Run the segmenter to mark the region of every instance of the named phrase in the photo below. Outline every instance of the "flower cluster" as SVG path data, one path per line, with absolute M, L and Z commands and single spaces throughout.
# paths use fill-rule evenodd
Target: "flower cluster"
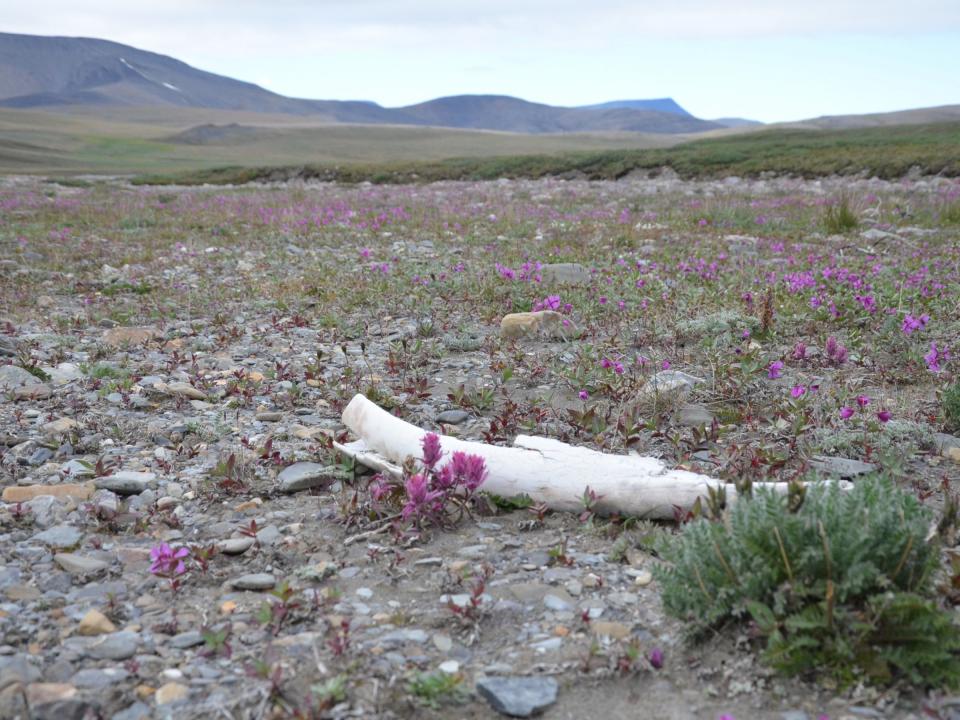
M 459 451 L 453 452 L 448 463 L 441 465 L 443 454 L 439 435 L 427 433 L 420 442 L 423 450 L 421 471 L 406 477 L 402 484 L 398 484 L 382 476 L 377 476 L 371 486 L 371 497 L 378 502 L 394 496 L 402 503 L 401 518 L 418 526 L 426 522 L 437 525 L 450 524 L 451 515 L 464 512 L 472 498 L 486 479 L 488 473 L 484 458 Z
M 847 348 L 840 344 L 838 342 L 834 336 L 829 336 L 826 342 L 824 349 L 828 359 L 831 363 L 838 366 L 844 364 L 848 358 L 848 352 Z
M 930 315 L 924 314 L 918 317 L 908 314 L 904 318 L 902 324 L 901 329 L 904 334 L 908 336 L 912 334 L 915 331 L 923 329 L 930 320 Z

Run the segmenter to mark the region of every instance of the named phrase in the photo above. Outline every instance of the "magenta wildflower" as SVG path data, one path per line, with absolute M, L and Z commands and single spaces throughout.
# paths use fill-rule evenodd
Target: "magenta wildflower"
M 861 409 L 866 407 L 870 402 L 869 396 L 863 395 L 859 395 L 856 399 L 857 404 Z
M 670 369 L 671 365 L 671 364 L 668 360 L 664 360 L 661 364 L 662 370 L 666 370 Z
M 779 379 L 782 375 L 782 371 L 784 367 L 784 363 L 781 361 L 774 361 L 769 365 L 767 374 L 769 379 Z
M 648 660 L 653 668 L 658 670 L 663 667 L 664 659 L 664 652 L 658 647 L 651 650 L 648 656 Z
M 930 315 L 925 314 L 918 317 L 908 314 L 904 318 L 902 324 L 901 329 L 904 334 L 910 336 L 914 331 L 923 329 L 930 320 Z
M 800 398 L 807 393 L 807 388 L 803 385 L 795 385 L 791 390 L 791 396 L 796 399 Z
M 589 394 L 587 390 L 583 390 L 579 391 L 578 396 L 580 400 L 585 401 L 589 398 Z
M 792 352 L 792 356 L 794 360 L 803 360 L 806 358 L 807 346 L 802 342 L 798 341 L 795 345 Z
M 940 373 L 942 369 L 940 363 L 948 361 L 950 356 L 949 352 L 946 348 L 942 350 L 938 349 L 936 342 L 931 342 L 930 349 L 928 353 L 924 355 L 924 360 L 929 371 L 935 373 Z
M 846 420 L 853 416 L 854 412 L 853 407 L 845 406 L 841 408 L 839 413 L 841 418 L 844 420 Z
M 892 415 L 889 411 L 885 410 L 877 412 L 877 417 L 879 421 L 883 423 L 887 423 L 891 419 Z
M 181 547 L 175 550 L 168 543 L 162 543 L 158 546 L 154 547 L 150 550 L 150 556 L 152 563 L 149 570 L 152 574 L 164 577 L 173 578 L 186 572 L 186 567 L 182 559 L 190 555 L 190 550 L 186 547 Z
M 432 470 L 440 460 L 442 455 L 439 436 L 434 433 L 426 433 L 421 441 L 424 453 L 423 462 L 427 468 Z
M 475 492 L 484 481 L 488 475 L 484 458 L 478 455 L 469 455 L 461 451 L 455 451 L 452 456 L 451 467 L 456 482 L 464 486 L 469 493 Z
M 429 491 L 427 478 L 421 474 L 415 474 L 405 482 L 405 489 L 408 499 L 402 510 L 402 517 L 406 520 L 413 516 L 420 516 L 429 510 L 429 506 L 437 499 L 443 496 L 442 491 Z

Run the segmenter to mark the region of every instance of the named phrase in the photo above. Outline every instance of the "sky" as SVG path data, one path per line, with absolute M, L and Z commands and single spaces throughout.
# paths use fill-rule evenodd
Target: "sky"
M 699 118 L 744 117 L 769 122 L 960 103 L 960 0 L 725 0 L 548 0 L 121 0 L 0 0 L 0 32 L 103 38 L 174 57 L 201 69 L 256 83 L 281 94 L 312 99 L 363 99 L 394 107 L 455 94 L 504 94 L 556 105 L 572 106 L 613 100 L 671 97 Z

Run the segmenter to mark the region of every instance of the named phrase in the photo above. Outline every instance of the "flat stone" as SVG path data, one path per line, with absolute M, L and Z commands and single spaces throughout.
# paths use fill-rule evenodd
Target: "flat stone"
M 255 573 L 241 576 L 230 581 L 231 587 L 238 590 L 262 591 L 272 589 L 276 584 L 276 579 L 272 574 L 266 573 Z
M 677 414 L 677 421 L 681 426 L 694 428 L 702 426 L 710 427 L 714 419 L 713 415 L 704 405 L 692 404 L 688 404 L 681 407 Z
M 52 394 L 51 388 L 45 384 L 37 384 L 14 388 L 13 392 L 14 400 L 18 401 L 29 400 L 38 400 L 50 398 Z
M 174 682 L 169 682 L 158 688 L 154 697 L 157 705 L 165 705 L 184 700 L 189 696 L 189 686 Z
M 122 631 L 102 636 L 102 639 L 87 648 L 87 652 L 92 658 L 119 661 L 126 660 L 133 656 L 136 652 L 140 643 L 140 636 L 136 633 L 128 631 Z
M 279 473 L 277 477 L 278 488 L 281 492 L 292 493 L 329 484 L 331 480 L 331 475 L 337 470 L 328 466 L 310 462 L 299 462 L 289 466 Z
M 35 386 L 41 384 L 41 381 L 35 376 L 26 370 L 16 365 L 0 365 L 0 390 L 8 391 L 25 386 Z
M 207 397 L 205 393 L 186 382 L 175 382 L 165 385 L 166 392 L 172 395 L 185 397 L 194 400 L 206 400 Z
M 558 681 L 552 677 L 514 677 L 486 677 L 477 681 L 476 686 L 478 693 L 485 698 L 495 711 L 511 717 L 529 717 L 545 709 L 557 701 Z
M 86 500 L 91 496 L 94 490 L 94 483 L 72 484 L 65 483 L 56 485 L 40 485 L 12 486 L 4 488 L 2 495 L 3 502 L 12 503 L 20 503 L 27 502 L 41 496 L 52 496 L 58 498 L 71 498 L 79 500 Z
M 98 689 L 102 689 L 123 681 L 129 677 L 129 673 L 125 670 L 121 668 L 106 668 L 102 669 L 92 668 L 80 669 L 71 679 L 71 683 L 79 688 Z
M 115 347 L 143 345 L 156 337 L 159 333 L 157 329 L 149 327 L 118 327 L 107 330 L 102 336 L 102 341 L 106 344 Z
M 622 623 L 610 621 L 592 621 L 590 624 L 590 630 L 593 635 L 600 637 L 606 637 L 617 640 L 621 640 L 630 636 L 630 628 L 626 625 Z
M 569 611 L 573 607 L 571 603 L 556 595 L 551 593 L 544 596 L 543 601 L 545 607 L 550 610 L 555 611 Z
M 110 720 L 150 720 L 152 714 L 150 708 L 144 702 L 136 701 L 125 709 L 114 714 Z
M 942 455 L 947 455 L 951 449 L 956 449 L 960 450 L 960 438 L 949 434 L 941 433 L 934 433 L 934 442 L 936 450 Z
M 77 694 L 77 688 L 71 684 L 65 683 L 47 683 L 35 682 L 27 685 L 26 690 L 27 700 L 30 707 L 34 708 L 71 699 Z
M 105 571 L 110 566 L 106 562 L 93 558 L 86 557 L 70 553 L 60 553 L 54 555 L 54 561 L 65 571 L 73 575 L 94 575 Z
M 70 433 L 81 426 L 78 422 L 70 418 L 63 417 L 45 424 L 41 428 L 42 433 L 49 437 L 59 437 Z
M 113 633 L 117 630 L 116 626 L 103 614 L 95 609 L 90 609 L 82 619 L 77 629 L 78 634 L 82 636 L 95 636 Z
M 543 310 L 535 312 L 515 313 L 505 315 L 501 320 L 500 329 L 501 336 L 509 339 L 532 338 L 563 340 L 573 339 L 579 335 L 578 330 L 571 320 L 560 313 L 549 310 Z
M 95 487 L 99 489 L 105 489 L 120 495 L 138 495 L 144 492 L 157 477 L 153 472 L 120 471 L 111 475 L 95 479 Z
M 833 476 L 838 476 L 842 478 L 850 478 L 874 472 L 877 468 L 875 464 L 863 462 L 858 460 L 838 457 L 814 456 L 811 462 L 811 466 L 822 473 Z
M 218 550 L 225 555 L 238 555 L 244 553 L 254 545 L 255 539 L 248 536 L 242 536 L 244 537 L 230 538 L 220 541 L 217 545 Z
M 264 411 L 256 413 L 255 419 L 261 422 L 271 422 L 269 423 L 279 422 L 283 417 L 283 413 L 275 411 Z
M 439 423 L 458 425 L 470 419 L 471 414 L 463 410 L 454 409 L 441 412 L 437 415 L 436 420 Z
M 31 539 L 57 549 L 62 549 L 71 548 L 78 545 L 84 534 L 78 529 L 68 525 L 57 525 L 34 535 Z
M 591 276 L 590 271 L 585 267 L 578 263 L 554 263 L 542 265 L 540 269 L 541 283 L 547 285 L 574 284 L 578 284 L 589 283 Z
M 187 631 L 174 636 L 170 640 L 170 645 L 179 649 L 185 649 L 204 644 L 204 639 L 202 633 L 198 631 Z

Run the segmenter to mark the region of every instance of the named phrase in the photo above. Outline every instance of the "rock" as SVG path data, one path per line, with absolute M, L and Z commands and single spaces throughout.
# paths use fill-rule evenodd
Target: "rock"
M 27 386 L 33 386 L 40 385 L 41 381 L 27 370 L 15 365 L 0 365 L 0 391 L 8 391 Z
M 99 489 L 105 489 L 120 495 L 138 495 L 144 492 L 150 483 L 156 479 L 156 474 L 149 472 L 121 471 L 108 476 L 95 479 L 95 487 Z
M 136 701 L 125 709 L 114 714 L 110 720 L 150 720 L 151 716 L 151 710 L 144 702 Z
M 322 486 L 330 483 L 332 474 L 336 473 L 336 468 L 310 462 L 299 462 L 289 466 L 279 473 L 277 477 L 278 489 L 282 492 L 291 493 Z
M 105 571 L 110 566 L 106 562 L 92 558 L 82 556 L 71 553 L 59 553 L 54 556 L 54 561 L 65 571 L 73 575 L 94 575 Z
M 871 463 L 866 463 L 858 460 L 838 457 L 814 456 L 811 462 L 811 466 L 815 469 L 825 474 L 833 476 L 838 476 L 842 478 L 852 478 L 861 475 L 868 474 L 876 470 L 877 466 Z
M 653 578 L 652 573 L 648 570 L 640 570 L 634 577 L 634 581 L 635 585 L 639 586 L 644 587 L 648 585 L 652 582 Z
M 544 604 L 547 609 L 555 611 L 567 611 L 572 610 L 572 604 L 552 593 L 544 596 L 543 601 Z
M 64 417 L 44 424 L 41 429 L 43 434 L 49 437 L 56 438 L 69 434 L 80 426 L 78 422 L 70 418 Z
M 276 584 L 276 579 L 272 574 L 266 573 L 255 573 L 241 576 L 230 581 L 230 586 L 238 590 L 262 591 L 272 589 Z
M 476 686 L 478 693 L 487 700 L 493 709 L 501 714 L 513 717 L 529 717 L 544 710 L 557 700 L 558 684 L 554 677 L 514 677 L 486 677 L 477 681 Z
M 283 413 L 275 411 L 262 411 L 255 414 L 255 419 L 261 422 L 271 422 L 269 423 L 279 422 L 283 417 Z
M 127 679 L 130 675 L 126 670 L 119 668 L 105 668 L 103 669 L 91 668 L 82 669 L 73 675 L 70 680 L 72 684 L 81 688 L 102 689 Z
M 204 644 L 204 639 L 202 633 L 198 631 L 187 631 L 174 636 L 170 640 L 170 645 L 179 649 L 185 649 Z
M 542 265 L 540 269 L 541 283 L 545 285 L 580 284 L 589 283 L 591 276 L 590 271 L 585 267 L 578 263 L 556 263 Z
M 51 398 L 52 392 L 49 386 L 45 384 L 36 384 L 14 388 L 13 395 L 15 401 L 30 400 L 36 400 Z
M 438 423 L 442 423 L 456 425 L 460 424 L 470 419 L 471 415 L 465 411 L 457 409 L 443 411 L 437 415 L 436 420 Z
M 545 339 L 567 340 L 577 337 L 579 333 L 573 322 L 560 313 L 548 310 L 534 312 L 516 313 L 506 315 L 501 319 L 500 332 L 501 336 L 510 339 L 518 339 L 528 337 L 535 337 Z
M 680 371 L 665 370 L 657 373 L 647 380 L 634 399 L 637 404 L 665 406 L 675 404 L 685 399 L 696 385 L 704 383 L 705 380 Z
M 88 655 L 94 658 L 116 661 L 122 661 L 130 658 L 135 654 L 140 643 L 140 637 L 137 633 L 128 631 L 121 631 L 102 636 L 102 639 L 87 648 Z
M 56 367 L 46 367 L 42 368 L 50 377 L 51 382 L 56 386 L 62 386 L 74 381 L 83 379 L 84 375 L 79 366 L 74 363 L 59 363 Z
M 630 628 L 626 625 L 622 623 L 609 621 L 594 621 L 590 623 L 590 630 L 593 635 L 600 637 L 605 637 L 617 640 L 621 640 L 630 636 Z
M 0 336 L 0 356 L 17 356 L 18 343 L 12 338 L 4 336 Z
M 225 555 L 238 555 L 245 552 L 254 545 L 255 541 L 254 537 L 244 536 L 243 537 L 231 538 L 221 541 L 217 545 L 218 550 Z
M 95 486 L 91 483 L 77 484 L 64 483 L 57 485 L 39 485 L 11 486 L 4 489 L 2 495 L 3 502 L 12 503 L 20 503 L 27 502 L 41 496 L 52 496 L 58 498 L 72 498 L 78 500 L 87 500 L 92 494 Z
M 102 341 L 106 344 L 114 347 L 133 346 L 143 345 L 158 336 L 159 332 L 155 328 L 147 327 L 117 327 L 108 330 L 102 334 Z
M 155 701 L 157 705 L 165 705 L 184 700 L 189 696 L 189 686 L 174 682 L 169 682 L 158 688 L 155 694 Z
M 949 434 L 941 433 L 934 433 L 934 444 L 937 451 L 942 455 L 949 456 L 951 449 L 960 449 L 960 438 Z
M 187 382 L 173 382 L 165 385 L 156 385 L 160 389 L 171 395 L 185 397 L 192 400 L 206 400 L 207 395 Z
M 697 404 L 686 404 L 679 411 L 676 418 L 679 425 L 686 427 L 695 428 L 702 426 L 709 428 L 715 418 L 706 406 Z
M 62 549 L 71 548 L 78 545 L 84 534 L 78 529 L 68 525 L 57 525 L 34 535 L 31 539 L 57 549 Z
M 82 636 L 95 636 L 113 633 L 117 630 L 116 626 L 104 615 L 96 609 L 90 609 L 81 620 L 77 629 L 78 634 Z

